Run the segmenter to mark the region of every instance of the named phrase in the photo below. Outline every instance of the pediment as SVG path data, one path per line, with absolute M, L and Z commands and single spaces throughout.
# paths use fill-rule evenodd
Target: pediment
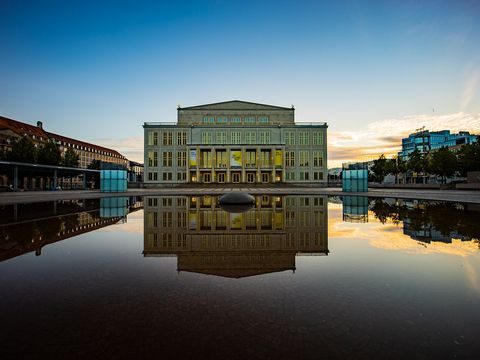
M 291 110 L 294 108 L 290 108 L 256 103 L 237 100 L 231 100 L 233 101 L 228 101 L 208 104 L 188 107 L 179 108 L 179 110 L 269 110 L 267 111 L 276 110 Z

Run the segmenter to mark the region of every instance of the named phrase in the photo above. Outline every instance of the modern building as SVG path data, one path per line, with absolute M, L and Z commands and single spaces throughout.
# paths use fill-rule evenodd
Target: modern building
M 296 123 L 294 117 L 295 109 L 235 100 L 191 107 L 178 107 L 177 123 L 144 123 L 144 182 L 146 187 L 152 187 L 164 184 L 198 183 L 306 183 L 327 184 L 327 123 Z
M 220 276 L 238 278 L 288 270 L 295 271 L 296 256 L 328 255 L 328 200 L 326 196 L 257 196 L 255 204 L 250 210 L 242 212 L 230 212 L 218 205 L 217 196 L 202 196 L 198 197 L 182 196 L 144 197 L 144 257 L 173 256 L 177 258 L 177 270 Z
M 409 135 L 408 137 L 402 139 L 402 150 L 397 154 L 402 158 L 406 160 L 413 151 L 417 150 L 422 154 L 437 150 L 443 147 L 446 147 L 454 149 L 466 144 L 470 144 L 477 141 L 478 136 L 473 135 L 466 131 L 462 131 L 457 134 L 451 134 L 449 130 L 444 130 L 435 132 L 431 132 L 428 130 L 422 130 Z

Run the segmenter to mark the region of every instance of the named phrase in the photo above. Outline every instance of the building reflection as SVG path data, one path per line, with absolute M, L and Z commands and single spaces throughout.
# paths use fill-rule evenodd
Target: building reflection
M 327 216 L 327 196 L 300 197 L 296 196 L 270 196 L 266 195 L 256 197 L 256 204 L 250 209 L 230 209 L 226 210 L 220 207 L 216 196 L 189 197 L 185 196 L 145 197 L 144 234 L 144 256 L 177 256 L 177 270 L 237 278 L 287 270 L 295 270 L 295 255 L 328 255 Z
M 121 222 L 126 222 L 126 215 L 130 212 L 143 208 L 143 203 L 139 197 L 119 197 L 114 198 L 67 200 L 26 204 L 19 204 L 0 206 L 0 261 L 5 260 L 31 252 L 40 255 L 44 246 L 82 234 Z
M 368 197 L 354 196 L 342 196 L 342 209 L 343 221 L 347 222 L 358 223 L 364 223 L 368 222 L 368 213 L 369 201 Z
M 378 198 L 369 200 L 365 207 L 366 210 L 371 212 L 376 219 L 383 223 L 391 222 L 395 224 L 403 223 L 403 233 L 413 239 L 424 243 L 437 242 L 451 243 L 453 239 L 459 239 L 465 241 L 473 240 L 478 241 L 480 238 L 480 205 L 418 200 L 406 200 L 390 198 L 382 199 Z M 352 211 L 348 201 L 343 204 L 344 221 L 351 219 L 344 214 Z M 360 197 L 357 201 L 352 202 L 357 203 L 367 198 Z

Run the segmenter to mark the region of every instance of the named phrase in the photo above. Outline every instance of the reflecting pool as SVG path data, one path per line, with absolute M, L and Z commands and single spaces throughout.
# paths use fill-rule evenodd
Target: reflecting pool
M 219 358 L 223 359 L 416 358 L 478 358 L 478 336 L 480 328 L 480 206 L 473 205 L 394 199 L 369 199 L 365 197 L 328 198 L 324 196 L 257 196 L 254 206 L 221 208 L 215 196 L 165 196 L 137 198 L 109 198 L 0 206 L 0 313 L 2 321 L 2 358 L 48 357 L 63 358 Z

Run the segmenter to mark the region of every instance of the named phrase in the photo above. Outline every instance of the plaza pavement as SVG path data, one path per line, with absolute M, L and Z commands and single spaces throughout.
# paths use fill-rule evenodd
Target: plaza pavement
M 472 203 L 480 204 L 480 191 L 456 190 L 381 189 L 381 188 L 370 189 L 367 193 L 357 193 L 353 192 L 347 193 L 342 192 L 340 188 L 309 187 L 291 186 L 227 186 L 215 186 L 211 185 L 207 186 L 197 185 L 199 186 L 177 187 L 167 187 L 155 189 L 130 189 L 124 193 L 102 193 L 98 190 L 45 191 L 5 192 L 0 192 L 0 205 L 20 203 L 28 203 L 59 200 L 68 200 L 107 197 L 135 196 L 194 195 L 217 195 L 232 191 L 243 191 L 255 195 L 319 195 L 340 196 L 344 195 L 351 196 L 386 197 L 391 198 L 414 199 Z

